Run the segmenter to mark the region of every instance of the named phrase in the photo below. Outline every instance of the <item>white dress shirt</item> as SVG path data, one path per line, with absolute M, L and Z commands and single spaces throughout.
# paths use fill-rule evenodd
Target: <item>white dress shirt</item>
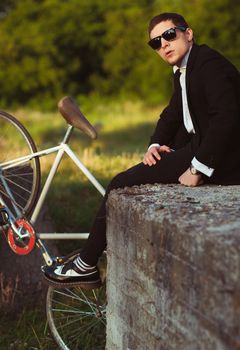
M 181 73 L 180 78 L 180 83 L 182 90 L 182 97 L 183 115 L 183 119 L 184 125 L 188 133 L 192 133 L 195 134 L 195 132 L 191 116 L 189 110 L 187 98 L 186 87 L 186 71 L 187 63 L 192 46 L 190 48 L 184 57 L 179 68 L 176 64 L 173 68 L 174 73 L 179 69 Z M 208 176 L 209 178 L 213 174 L 214 170 L 215 169 L 211 168 L 200 162 L 194 157 L 191 162 L 194 168 L 195 168 L 202 173 Z M 160 145 L 156 143 L 149 145 L 148 151 L 151 147 L 160 147 Z

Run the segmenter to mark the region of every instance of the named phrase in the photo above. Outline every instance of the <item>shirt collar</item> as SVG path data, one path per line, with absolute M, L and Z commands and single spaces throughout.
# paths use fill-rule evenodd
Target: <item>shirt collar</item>
M 173 70 L 174 74 L 178 69 L 186 69 L 188 60 L 192 47 L 193 46 L 191 46 L 188 51 L 183 58 L 181 62 L 180 67 L 176 65 L 173 66 Z

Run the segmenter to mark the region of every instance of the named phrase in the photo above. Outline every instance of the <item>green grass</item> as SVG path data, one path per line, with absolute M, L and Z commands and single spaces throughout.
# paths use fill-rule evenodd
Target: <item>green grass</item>
M 161 108 L 154 109 L 146 108 L 139 102 L 127 102 L 121 105 L 111 102 L 107 104 L 94 106 L 84 106 L 80 109 L 99 131 L 99 138 L 93 142 L 79 130 L 75 130 L 70 145 L 84 163 L 100 182 L 105 187 L 114 175 L 141 161 L 147 147 Z M 75 165 L 71 163 L 69 159 L 64 159 L 57 174 L 47 200 L 49 211 L 58 232 L 87 232 L 99 204 L 102 197 L 96 191 L 83 174 L 78 171 Z M 43 310 L 37 308 L 31 311 L 23 310 L 17 319 L 8 315 L 2 316 L 0 324 L 0 350 L 11 349 L 34 349 L 43 350 L 56 348 L 46 330 L 46 320 Z M 26 126 L 36 143 L 38 150 L 56 145 L 62 140 L 66 129 L 66 121 L 57 113 L 41 113 L 36 111 L 22 110 L 11 112 Z M 42 174 L 44 180 L 53 159 L 52 154 L 41 160 Z M 70 245 L 60 244 L 66 248 L 60 252 L 64 254 L 79 247 L 80 243 L 72 240 Z
M 44 311 L 37 308 L 34 310 L 27 310 L 23 309 L 19 315 L 7 315 L 9 314 L 2 315 L 0 325 L 0 350 L 57 350 L 58 348 L 55 344 L 50 335 L 47 326 L 46 321 L 46 317 Z

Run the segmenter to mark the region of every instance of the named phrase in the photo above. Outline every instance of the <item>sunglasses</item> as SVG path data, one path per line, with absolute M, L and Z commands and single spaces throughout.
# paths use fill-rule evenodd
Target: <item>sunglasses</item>
M 156 50 L 160 49 L 162 45 L 161 41 L 161 37 L 162 38 L 167 41 L 172 41 L 176 39 L 176 31 L 177 29 L 183 32 L 186 31 L 187 27 L 181 26 L 177 26 L 173 28 L 171 28 L 162 33 L 163 34 L 152 39 L 148 42 L 148 44 L 152 49 Z

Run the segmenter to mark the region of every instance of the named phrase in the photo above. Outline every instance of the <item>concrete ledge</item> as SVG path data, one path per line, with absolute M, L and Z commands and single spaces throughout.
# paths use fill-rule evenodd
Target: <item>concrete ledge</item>
M 108 228 L 107 232 L 109 265 L 107 280 L 108 305 L 107 310 L 107 350 L 176 350 L 240 350 L 240 186 L 205 186 L 194 188 L 188 188 L 177 185 L 145 185 L 111 191 L 108 202 Z

